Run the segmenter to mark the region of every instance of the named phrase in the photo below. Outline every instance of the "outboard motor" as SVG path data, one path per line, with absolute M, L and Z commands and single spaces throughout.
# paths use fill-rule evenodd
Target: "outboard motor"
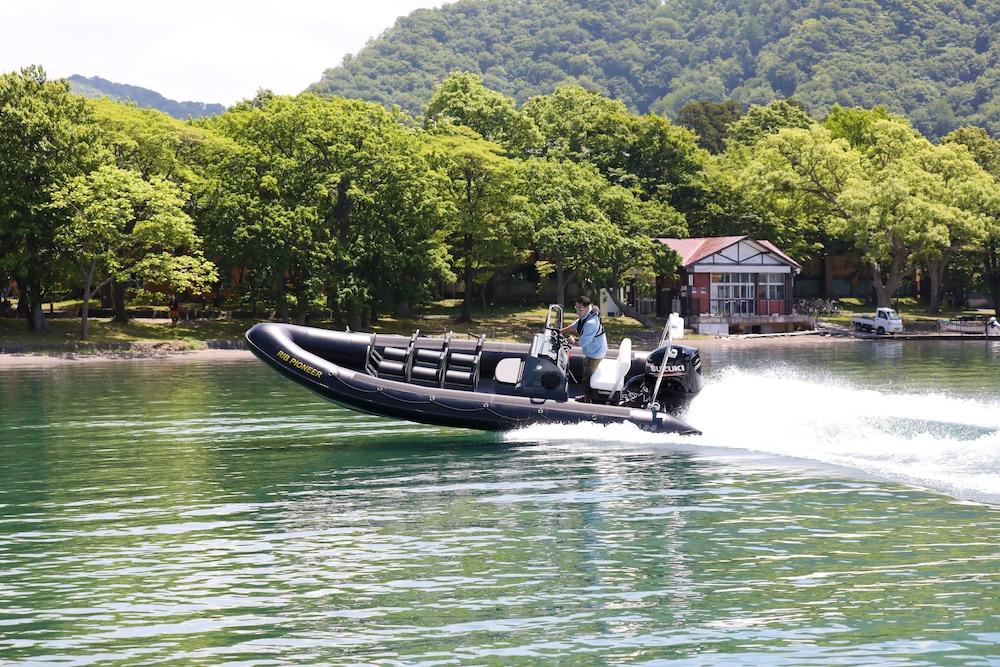
M 677 344 L 670 346 L 671 353 L 666 363 L 659 389 L 658 396 L 652 397 L 668 345 L 664 345 L 650 352 L 645 362 L 644 381 L 645 393 L 650 403 L 657 402 L 662 410 L 673 413 L 682 412 L 701 390 L 704 383 L 701 360 L 698 349 Z

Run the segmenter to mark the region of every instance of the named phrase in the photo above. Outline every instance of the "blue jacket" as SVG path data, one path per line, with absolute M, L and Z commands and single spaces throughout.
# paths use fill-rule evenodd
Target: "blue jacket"
M 579 338 L 579 344 L 585 356 L 594 359 L 602 359 L 606 356 L 607 348 L 607 340 L 597 309 L 592 305 L 590 311 L 574 323 L 575 329 Z

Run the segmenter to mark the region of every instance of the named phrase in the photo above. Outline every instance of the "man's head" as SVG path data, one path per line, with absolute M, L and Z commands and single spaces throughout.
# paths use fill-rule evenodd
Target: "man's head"
M 576 298 L 575 303 L 575 309 L 578 314 L 585 314 L 589 310 L 591 305 L 591 301 L 588 297 L 581 295 Z

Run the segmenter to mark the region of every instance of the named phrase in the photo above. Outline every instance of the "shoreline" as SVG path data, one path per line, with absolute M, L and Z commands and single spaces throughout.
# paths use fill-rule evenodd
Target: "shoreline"
M 0 353 L 0 370 L 30 368 L 46 368 L 77 364 L 140 361 L 234 361 L 253 358 L 253 354 L 247 349 L 174 349 L 166 350 L 146 346 L 152 349 L 142 350 L 131 349 L 78 352 L 32 352 Z
M 169 342 L 151 343 L 129 343 L 82 345 L 76 344 L 71 347 L 51 345 L 34 346 L 24 345 L 0 346 L 0 369 L 62 366 L 67 364 L 132 361 L 232 361 L 254 358 L 242 339 L 205 341 L 206 348 L 192 348 Z M 945 340 L 966 341 L 983 340 L 1000 342 L 1000 336 L 940 335 L 914 335 L 899 337 L 856 336 L 846 332 L 826 330 L 780 334 L 752 334 L 702 338 L 686 338 L 679 340 L 677 344 L 698 348 L 736 347 L 764 349 L 779 347 L 820 346 L 851 343 L 930 340 Z M 654 344 L 643 336 L 635 336 L 636 343 L 642 350 Z
M 227 341 L 209 341 L 207 348 L 193 349 L 170 343 L 136 343 L 76 345 L 69 349 L 59 346 L 11 346 L 6 349 L 0 344 L 0 370 L 16 368 L 41 368 L 61 366 L 70 364 L 131 361 L 232 361 L 254 358 L 242 340 Z M 764 349 L 779 346 L 820 345 L 856 341 L 851 337 L 808 332 L 808 335 L 756 335 L 681 339 L 676 343 L 698 348 L 711 348 L 729 346 L 747 346 Z

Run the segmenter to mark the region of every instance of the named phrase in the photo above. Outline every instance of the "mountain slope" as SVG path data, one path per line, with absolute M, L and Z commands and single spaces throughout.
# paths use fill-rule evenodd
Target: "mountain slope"
M 226 107 L 220 104 L 211 104 L 187 101 L 179 102 L 166 98 L 154 91 L 141 87 L 116 83 L 97 77 L 84 77 L 80 75 L 68 76 L 73 92 L 92 98 L 108 97 L 118 100 L 133 100 L 138 106 L 157 109 L 179 119 L 185 120 L 190 116 L 196 118 L 210 116 L 224 112 Z
M 698 99 L 718 101 L 731 97 L 747 105 L 794 95 L 819 114 L 835 103 L 847 106 L 884 106 L 907 115 L 927 135 L 940 136 L 959 124 L 976 123 L 1000 137 L 1000 37 L 994 27 L 1000 23 L 1000 0 L 839 0 L 669 0 L 461 0 L 438 9 L 414 11 L 337 68 L 327 70 L 312 90 L 400 105 L 412 112 L 421 112 L 436 84 L 455 69 L 480 73 L 486 85 L 523 101 L 532 95 L 549 93 L 562 82 L 576 82 L 622 100 L 635 110 L 674 114 L 686 103 Z

